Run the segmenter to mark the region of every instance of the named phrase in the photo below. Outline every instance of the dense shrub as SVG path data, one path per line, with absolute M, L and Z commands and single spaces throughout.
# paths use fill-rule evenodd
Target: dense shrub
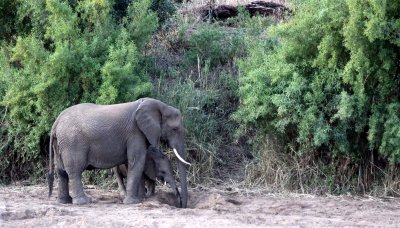
M 393 164 L 400 163 L 400 121 L 399 85 L 400 79 L 399 71 L 400 47 L 400 3 L 396 1 L 354 0 L 324 1 L 308 0 L 296 2 L 295 16 L 290 20 L 271 29 L 273 41 L 278 42 L 277 47 L 270 47 L 260 44 L 250 47 L 250 56 L 239 65 L 242 75 L 240 81 L 241 106 L 234 117 L 242 123 L 242 131 L 255 126 L 261 136 L 267 133 L 273 133 L 283 139 L 284 153 L 289 153 L 301 158 L 311 157 L 310 161 L 314 162 L 319 159 L 327 159 L 324 164 L 329 164 L 337 176 L 346 172 L 340 169 L 356 169 L 360 172 L 350 172 L 350 176 L 358 174 L 359 179 L 347 184 L 363 184 L 367 186 L 377 172 L 366 172 L 367 168 L 373 170 L 385 160 Z M 339 183 L 333 183 L 334 188 Z
M 173 0 L 153 0 L 151 4 L 150 9 L 157 13 L 157 15 L 159 19 L 159 23 L 162 24 L 168 20 L 176 11 L 176 9 L 172 1 Z
M 168 0 L 152 0 L 149 9 L 153 11 L 157 14 L 159 23 L 161 25 L 166 21 L 175 13 L 176 9 L 172 1 Z M 112 14 L 114 18 L 118 21 L 121 21 L 123 17 L 125 17 L 127 14 L 128 5 L 132 3 L 133 2 L 138 2 L 134 0 L 116 0 L 113 6 Z M 138 14 L 142 13 L 146 13 L 146 11 L 142 11 L 144 12 L 137 12 Z
M 0 18 L 0 40 L 7 39 L 9 39 L 11 35 L 15 33 L 15 26 L 17 19 L 16 10 L 18 2 L 13 0 L 4 0 L 0 2 L 0 15 L 2 15 Z
M 235 57 L 238 57 L 244 54 L 243 35 L 239 31 L 241 30 L 235 30 L 221 27 L 209 24 L 206 24 L 202 26 L 198 26 L 190 36 L 188 43 L 189 45 L 188 50 L 186 53 L 186 58 L 189 63 L 194 65 L 197 64 L 201 64 L 202 66 L 208 61 L 210 66 L 214 67 L 228 63 L 233 61 Z
M 113 1 L 65 1 L 57 0 L 35 1 L 20 1 L 18 7 L 13 9 L 26 23 L 20 33 L 16 33 L 17 40 L 2 40 L 7 44 L 2 47 L 0 62 L 0 80 L 1 110 L 9 110 L 2 118 L 6 122 L 0 122 L 2 129 L 0 133 L 5 144 L 1 148 L 1 158 L 0 171 L 2 182 L 14 177 L 26 177 L 30 175 L 42 175 L 41 169 L 47 149 L 47 136 L 53 122 L 59 113 L 68 106 L 83 102 L 93 102 L 105 104 L 135 100 L 140 97 L 151 94 L 152 86 L 148 77 L 139 65 L 142 57 L 138 50 L 143 47 L 157 27 L 157 15 L 148 10 L 151 2 L 147 0 L 136 1 L 128 6 L 126 16 L 119 22 L 113 15 Z

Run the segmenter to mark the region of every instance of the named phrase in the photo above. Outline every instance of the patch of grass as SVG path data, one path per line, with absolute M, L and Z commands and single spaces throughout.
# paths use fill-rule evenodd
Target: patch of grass
M 159 85 L 157 97 L 166 102 L 181 110 L 186 131 L 186 142 L 189 159 L 194 165 L 190 167 L 189 174 L 189 179 L 191 183 L 198 183 L 215 175 L 215 167 L 219 159 L 222 152 L 219 148 L 231 138 L 234 131 L 233 124 L 228 117 L 234 104 L 229 102 L 226 98 L 233 95 L 231 90 L 230 79 L 225 78 L 226 76 L 222 76 L 212 84 L 207 81 L 211 74 L 204 75 L 199 78 L 193 79 L 179 79 L 160 81 Z M 232 98 L 234 103 L 236 98 Z
M 244 53 L 244 36 L 239 31 L 220 27 L 212 24 L 205 23 L 204 25 L 198 26 L 194 32 L 190 36 L 188 41 L 189 45 L 188 49 L 185 55 L 185 58 L 191 66 L 198 64 L 202 66 L 209 65 L 210 67 L 214 67 L 232 62 L 236 58 L 242 56 Z
M 316 163 L 312 157 L 308 159 L 297 157 L 289 153 L 285 153 L 278 138 L 269 135 L 261 139 L 257 139 L 253 150 L 254 159 L 246 166 L 245 182 L 247 186 L 254 187 L 264 187 L 266 190 L 275 192 L 290 191 L 294 191 L 300 193 L 322 194 L 326 192 L 332 192 L 331 189 L 334 181 L 330 178 L 335 175 L 327 175 L 328 173 L 332 173 L 332 170 L 326 170 L 327 166 L 325 166 L 321 163 Z
M 87 170 L 83 172 L 82 177 L 82 181 L 84 185 L 91 184 L 98 186 L 101 188 L 106 189 L 117 189 L 118 187 L 116 180 L 111 170 L 112 169 L 98 169 L 96 170 Z

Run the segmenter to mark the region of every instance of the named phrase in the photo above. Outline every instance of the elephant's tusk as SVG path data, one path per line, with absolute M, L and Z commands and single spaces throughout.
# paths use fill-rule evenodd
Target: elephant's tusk
M 175 148 L 173 148 L 173 150 L 178 159 L 185 164 L 190 165 L 192 165 L 188 162 L 187 162 L 180 156 Z

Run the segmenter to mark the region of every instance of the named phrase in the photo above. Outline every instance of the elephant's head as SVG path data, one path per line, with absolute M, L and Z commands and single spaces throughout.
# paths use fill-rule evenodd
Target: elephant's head
M 177 205 L 181 206 L 180 194 L 175 180 L 171 163 L 168 157 L 160 150 L 152 146 L 150 146 L 146 162 L 144 173 L 149 180 L 155 181 L 157 178 L 164 182 L 168 183 L 173 191 L 174 195 L 178 198 Z
M 144 134 L 150 144 L 156 148 L 159 148 L 160 141 L 165 142 L 168 146 L 172 148 L 176 156 L 179 160 L 178 165 L 179 176 L 181 188 L 181 207 L 185 208 L 187 207 L 188 193 L 187 189 L 186 170 L 185 164 L 189 164 L 184 160 L 185 156 L 184 139 L 184 131 L 181 114 L 179 110 L 160 101 L 149 98 L 144 98 L 138 106 L 135 117 L 138 127 Z

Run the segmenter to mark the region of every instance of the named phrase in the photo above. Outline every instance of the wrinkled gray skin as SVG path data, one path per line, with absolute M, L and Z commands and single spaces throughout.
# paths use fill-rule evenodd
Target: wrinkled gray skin
M 185 159 L 184 138 L 184 133 L 181 114 L 179 110 L 160 101 L 149 98 L 144 98 L 133 102 L 110 105 L 80 104 L 68 108 L 60 114 L 53 125 L 50 136 L 50 170 L 48 175 L 49 189 L 49 196 L 51 196 L 54 176 L 53 165 L 53 158 L 55 162 L 55 170 L 59 176 L 58 201 L 62 203 L 86 204 L 92 201 L 84 192 L 81 178 L 82 172 L 87 169 L 108 169 L 126 163 L 128 164 L 125 204 L 140 203 L 143 199 L 139 192 L 147 154 L 147 149 L 150 145 L 156 148 L 160 148 L 160 141 L 164 142 L 170 147 L 176 149 L 181 157 Z M 179 178 L 181 187 L 180 202 L 183 208 L 187 208 L 187 192 L 186 169 L 185 164 L 179 160 L 178 164 Z
M 145 195 L 149 197 L 155 194 L 155 187 L 156 177 L 168 183 L 172 189 L 174 194 L 179 200 L 179 192 L 173 174 L 172 166 L 170 160 L 164 155 L 162 151 L 150 146 L 144 170 L 141 187 L 139 191 L 139 195 Z M 125 185 L 123 179 L 127 177 L 127 164 L 122 164 L 112 169 L 118 183 L 120 193 L 121 197 L 126 195 L 126 190 Z M 179 201 L 177 201 L 177 205 L 181 205 Z
M 112 172 L 113 172 L 117 180 L 118 185 L 118 189 L 121 197 L 125 197 L 126 195 L 126 188 L 124 182 L 125 177 L 126 179 L 127 173 L 127 164 L 123 164 L 116 167 L 112 168 Z M 155 178 L 154 180 L 148 177 L 146 173 L 146 171 L 144 171 L 142 179 L 142 184 L 140 187 L 139 191 L 139 195 L 144 195 L 147 197 L 154 195 L 155 191 Z M 147 163 L 146 161 L 145 170 L 146 170 Z

